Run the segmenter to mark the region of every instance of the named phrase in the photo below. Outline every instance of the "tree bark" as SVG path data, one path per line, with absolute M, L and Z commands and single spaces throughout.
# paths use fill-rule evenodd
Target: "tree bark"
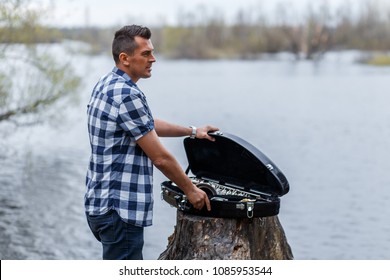
M 194 259 L 201 260 L 289 260 L 294 258 L 282 227 L 277 216 L 250 219 L 244 218 L 234 218 L 230 219 L 222 218 L 205 217 L 188 214 L 178 210 L 177 213 L 177 223 L 173 233 L 168 239 L 168 245 L 166 250 L 159 255 L 159 260 L 190 260 Z

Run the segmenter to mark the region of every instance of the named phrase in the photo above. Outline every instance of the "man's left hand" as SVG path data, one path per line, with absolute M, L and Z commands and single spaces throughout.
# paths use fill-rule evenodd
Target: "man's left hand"
M 215 141 L 215 138 L 209 135 L 208 132 L 218 131 L 219 130 L 218 128 L 213 126 L 208 125 L 204 127 L 197 128 L 196 134 L 196 138 L 203 139 L 207 139 L 211 141 Z

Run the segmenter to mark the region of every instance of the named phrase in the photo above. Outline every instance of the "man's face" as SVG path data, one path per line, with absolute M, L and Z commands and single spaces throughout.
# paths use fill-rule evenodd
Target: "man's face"
M 138 46 L 134 51 L 133 55 L 128 55 L 127 58 L 129 74 L 133 82 L 137 82 L 141 78 L 147 78 L 151 77 L 152 65 L 156 60 L 153 54 L 154 49 L 151 40 L 146 39 L 136 35 L 135 40 Z

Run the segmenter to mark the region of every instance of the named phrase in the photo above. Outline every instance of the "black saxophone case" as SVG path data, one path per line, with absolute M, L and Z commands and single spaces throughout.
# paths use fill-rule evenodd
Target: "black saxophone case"
M 211 205 L 211 211 L 208 211 L 205 206 L 202 210 L 195 209 L 189 202 L 181 189 L 176 186 L 172 181 L 161 182 L 161 194 L 163 200 L 182 211 L 196 215 L 225 218 L 247 218 L 273 216 L 279 214 L 280 202 L 280 197 L 289 191 L 289 185 L 287 179 L 272 161 L 259 150 L 244 140 L 234 135 L 218 131 L 209 134 L 215 138 L 214 142 L 210 140 L 185 138 L 184 145 L 189 164 L 186 174 L 191 171 L 194 176 L 190 177 L 193 183 L 208 194 Z

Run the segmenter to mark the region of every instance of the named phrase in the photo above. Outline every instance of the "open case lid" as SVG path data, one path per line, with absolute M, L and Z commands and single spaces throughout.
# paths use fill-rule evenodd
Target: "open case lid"
M 205 179 L 213 180 L 225 185 L 231 185 L 244 188 L 245 190 L 265 193 L 280 196 L 286 194 L 289 190 L 289 185 L 287 179 L 271 160 L 255 147 L 244 140 L 234 135 L 218 131 L 209 134 L 217 140 L 215 142 L 204 139 L 198 139 L 184 138 L 184 144 L 185 150 L 189 163 L 189 170 L 197 177 Z

